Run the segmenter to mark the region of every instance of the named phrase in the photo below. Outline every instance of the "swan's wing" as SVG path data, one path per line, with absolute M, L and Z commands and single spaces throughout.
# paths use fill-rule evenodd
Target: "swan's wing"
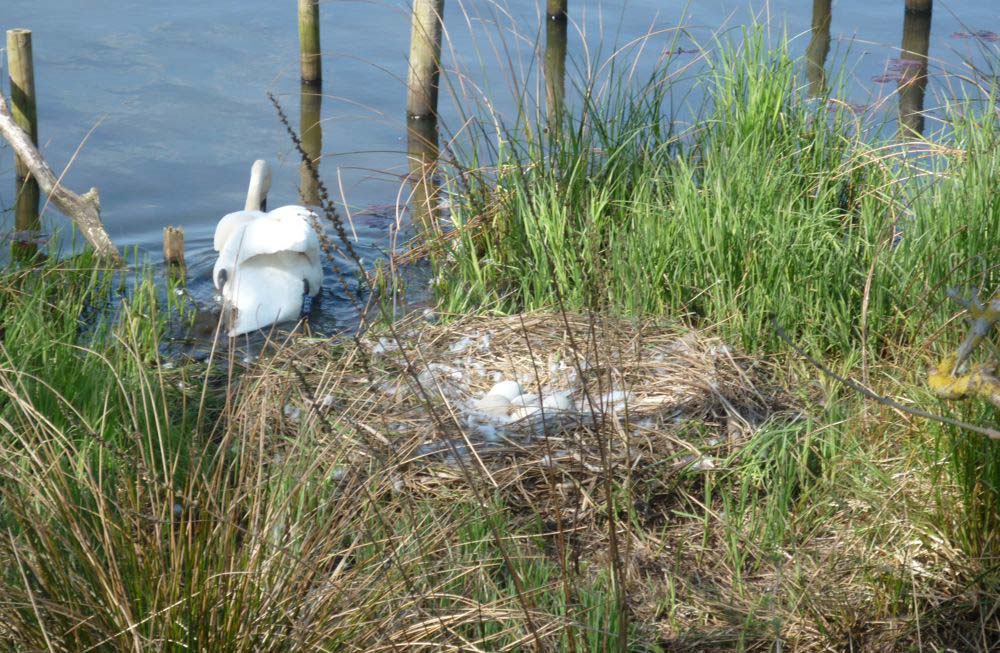
M 243 225 L 251 221 L 267 215 L 260 211 L 239 211 L 227 214 L 221 218 L 216 227 L 214 237 L 214 248 L 216 252 L 221 251 L 228 239 Z
M 319 249 L 319 241 L 310 221 L 316 216 L 305 207 L 290 205 L 277 208 L 267 213 L 265 219 L 254 222 L 246 237 L 253 241 L 253 247 L 256 251 L 253 255 L 260 253 L 272 253 L 280 251 L 294 251 L 304 253 L 311 257 L 314 252 L 318 255 Z
M 227 241 L 222 251 L 229 248 L 234 250 L 233 256 L 237 262 L 262 254 L 268 254 L 284 251 L 292 251 L 304 253 L 311 258 L 319 259 L 319 240 L 310 222 L 311 212 L 303 207 L 293 206 L 284 206 L 245 223 L 241 233 L 234 232 Z
M 297 278 L 308 282 L 309 295 L 316 296 L 321 288 L 324 278 L 322 267 L 317 260 L 312 259 L 303 253 L 288 251 L 262 257 L 274 262 L 273 264 L 292 274 Z M 300 282 L 300 293 L 305 289 Z
M 298 319 L 302 308 L 303 287 L 301 270 L 290 264 L 287 255 L 261 255 L 243 263 L 223 287 L 224 312 L 229 318 L 228 335 L 235 336 L 267 327 L 273 324 Z M 293 254 L 292 256 L 304 259 L 303 254 Z

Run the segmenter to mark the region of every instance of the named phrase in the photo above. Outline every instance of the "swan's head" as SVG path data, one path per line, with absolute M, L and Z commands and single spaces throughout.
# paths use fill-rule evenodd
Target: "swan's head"
M 266 161 L 262 159 L 258 159 L 254 163 L 251 170 L 251 178 L 246 201 L 245 210 L 266 211 L 266 206 L 267 194 L 270 188 L 272 179 L 270 167 Z

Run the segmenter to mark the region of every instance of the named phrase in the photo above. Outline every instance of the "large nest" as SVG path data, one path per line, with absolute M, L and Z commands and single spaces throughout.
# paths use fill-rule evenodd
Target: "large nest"
M 551 480 L 554 472 L 571 476 L 575 487 L 605 470 L 664 481 L 672 470 L 714 468 L 717 458 L 740 446 L 781 402 L 758 363 L 742 356 L 717 337 L 669 323 L 593 316 L 536 313 L 509 317 L 473 317 L 443 324 L 430 324 L 418 317 L 370 332 L 358 341 L 298 340 L 275 364 L 262 366 L 257 389 L 265 392 L 251 418 L 292 437 L 314 432 L 339 451 L 348 450 L 353 469 L 367 459 L 373 472 L 391 467 L 411 489 L 429 490 L 484 478 L 495 487 L 517 486 L 531 502 L 541 480 Z M 565 409 L 490 415 L 481 410 L 481 400 L 495 383 L 516 380 L 525 391 L 542 397 L 558 394 L 568 399 Z

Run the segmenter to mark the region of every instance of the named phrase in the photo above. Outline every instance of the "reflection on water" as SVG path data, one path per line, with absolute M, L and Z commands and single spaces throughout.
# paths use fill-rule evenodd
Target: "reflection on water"
M 903 13 L 902 42 L 900 56 L 889 60 L 885 72 L 871 78 L 877 85 L 894 81 L 898 82 L 898 100 L 899 132 L 904 138 L 922 135 L 925 123 L 924 104 L 928 81 L 927 73 L 932 14 L 931 0 L 907 0 Z M 811 37 L 805 53 L 805 69 L 809 84 L 809 93 L 813 96 L 822 96 L 827 92 L 825 67 L 831 44 L 832 0 L 813 0 L 811 28 Z
M 811 31 L 811 38 L 805 54 L 807 77 L 809 81 L 810 94 L 815 97 L 824 95 L 826 91 L 826 75 L 825 70 L 826 60 L 830 50 L 831 37 L 830 32 L 832 17 L 831 0 L 813 0 Z
M 300 114 L 299 135 L 306 154 L 312 162 L 318 172 L 323 146 L 321 117 L 322 97 L 322 86 L 318 83 L 302 82 L 300 93 Z M 300 194 L 303 204 L 310 206 L 316 206 L 320 204 L 320 198 L 317 180 L 304 161 L 300 165 Z
M 906 62 L 916 62 L 916 65 L 905 65 L 901 67 L 898 89 L 899 99 L 900 136 L 918 136 L 923 134 L 925 121 L 924 110 L 924 103 L 927 84 L 927 71 L 932 17 L 931 4 L 927 1 L 925 9 L 918 11 L 907 9 L 904 13 L 903 32 L 900 59 Z

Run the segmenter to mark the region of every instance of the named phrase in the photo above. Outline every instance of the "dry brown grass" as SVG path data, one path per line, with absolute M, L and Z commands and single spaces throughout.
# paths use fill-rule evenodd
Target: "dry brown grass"
M 273 442 L 315 437 L 337 455 L 345 474 L 387 479 L 394 492 L 443 507 L 438 528 L 456 538 L 464 514 L 443 508 L 458 502 L 478 503 L 489 514 L 503 513 L 504 533 L 493 544 L 561 565 L 563 579 L 524 592 L 531 597 L 562 591 L 559 584 L 593 582 L 603 574 L 618 573 L 634 634 L 669 650 L 772 650 L 777 640 L 794 650 L 899 650 L 912 646 L 943 650 L 950 641 L 974 650 L 990 650 L 973 578 L 990 561 L 969 561 L 934 525 L 942 517 L 925 504 L 931 493 L 948 494 L 955 488 L 933 487 L 919 470 L 926 462 L 891 450 L 875 459 L 869 449 L 822 454 L 809 441 L 838 428 L 859 429 L 853 416 L 840 424 L 808 423 L 766 364 L 739 354 L 709 332 L 693 331 L 675 323 L 535 312 L 511 317 L 467 317 L 439 326 L 415 317 L 367 335 L 359 343 L 300 338 L 244 380 L 255 392 L 240 416 L 277 435 Z M 484 435 L 481 422 L 469 418 L 473 404 L 500 377 L 519 380 L 528 392 L 573 388 L 581 410 L 520 420 Z M 801 430 L 790 441 L 802 451 L 741 454 L 762 430 L 775 427 Z M 804 467 L 792 482 L 772 470 L 753 483 L 742 505 L 734 495 L 743 477 L 786 456 Z M 578 622 L 531 608 L 546 643 Z M 796 486 L 784 515 L 762 513 L 769 492 L 785 492 L 784 483 Z M 476 608 L 505 614 L 503 623 L 526 623 L 512 599 Z M 886 411 L 881 438 L 914 429 Z M 629 392 L 625 405 L 602 405 L 601 397 L 613 389 Z M 451 638 L 433 619 L 420 627 L 422 636 Z M 764 534 L 770 521 L 783 521 L 784 537 Z M 538 538 L 519 535 L 534 519 L 542 528 Z M 503 567 L 502 555 L 487 562 L 489 567 Z
M 361 341 L 364 349 L 335 347 L 327 340 L 300 339 L 279 357 L 284 364 L 267 366 L 255 380 L 261 399 L 248 405 L 243 419 L 262 420 L 290 436 L 325 423 L 359 460 L 394 452 L 393 458 L 410 470 L 406 483 L 427 488 L 465 483 L 455 456 L 465 461 L 494 488 L 516 488 L 526 504 L 538 506 L 536 492 L 553 473 L 571 476 L 578 491 L 611 465 L 616 475 L 666 477 L 690 465 L 710 467 L 713 456 L 727 456 L 788 398 L 778 394 L 759 364 L 735 353 L 718 338 L 670 324 L 584 316 L 538 313 L 504 318 L 467 318 L 442 326 L 425 324 L 417 316 Z M 500 378 L 519 380 L 526 391 L 542 394 L 554 389 L 571 390 L 580 410 L 540 413 L 492 429 L 475 416 L 472 404 Z M 609 405 L 607 394 L 627 391 L 627 399 Z

